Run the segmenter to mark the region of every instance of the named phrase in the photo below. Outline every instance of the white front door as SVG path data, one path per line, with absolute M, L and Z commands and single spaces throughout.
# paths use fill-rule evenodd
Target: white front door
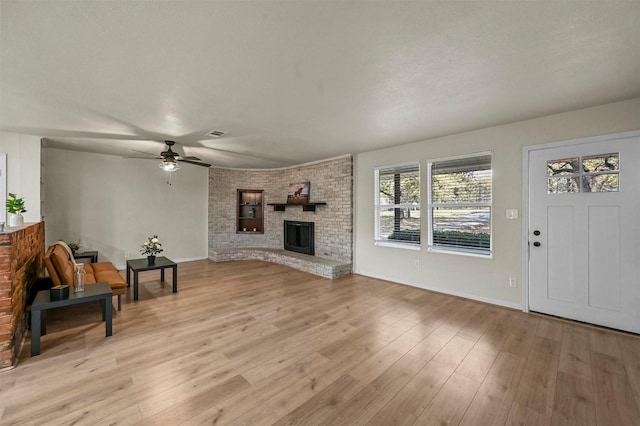
M 602 137 L 595 141 L 572 143 L 558 147 L 529 150 L 529 306 L 530 310 L 633 332 L 640 333 L 640 135 L 610 138 Z

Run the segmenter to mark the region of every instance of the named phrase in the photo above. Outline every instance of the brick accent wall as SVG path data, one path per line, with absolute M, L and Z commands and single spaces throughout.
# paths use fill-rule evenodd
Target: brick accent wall
M 9 229 L 0 235 L 0 370 L 15 366 L 23 338 L 26 332 L 27 323 L 25 309 L 30 290 L 38 277 L 43 276 L 44 240 L 44 222 L 23 226 L 15 230 Z
M 211 167 L 209 173 L 209 198 L 208 245 L 210 259 L 215 248 L 247 247 L 283 249 L 283 220 L 311 221 L 315 223 L 315 256 L 348 263 L 352 263 L 352 205 L 353 179 L 352 158 L 348 156 L 313 164 L 278 170 L 242 170 L 217 168 Z M 236 189 L 264 189 L 264 234 L 236 234 Z M 310 182 L 310 202 L 326 202 L 327 206 L 318 206 L 315 212 L 303 212 L 301 206 L 287 206 L 285 212 L 274 211 L 267 203 L 286 203 L 289 183 Z

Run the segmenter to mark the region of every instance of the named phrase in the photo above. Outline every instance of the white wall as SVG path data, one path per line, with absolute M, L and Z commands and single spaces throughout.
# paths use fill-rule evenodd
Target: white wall
M 525 146 L 640 129 L 640 97 L 631 100 L 473 131 L 360 154 L 356 156 L 354 164 L 355 194 L 354 246 L 355 272 L 424 288 L 429 288 L 513 307 L 521 307 L 522 288 L 508 288 L 508 277 L 516 277 L 522 282 L 523 199 L 522 182 L 522 153 Z M 426 161 L 481 151 L 493 151 L 494 214 L 493 227 L 494 259 L 486 259 L 448 254 L 427 252 L 426 247 L 427 235 L 425 222 L 423 222 L 421 252 L 395 248 L 374 246 L 374 167 L 398 164 L 419 159 L 424 169 Z M 509 208 L 517 208 L 520 212 L 520 220 L 506 220 L 504 210 Z M 426 200 L 426 185 L 422 182 L 423 200 Z M 415 260 L 419 260 L 419 268 L 415 268 Z M 423 218 L 428 213 L 423 209 Z
M 14 193 L 25 199 L 25 207 L 27 212 L 23 214 L 25 222 L 37 222 L 41 220 L 40 172 L 41 149 L 41 138 L 37 136 L 26 135 L 6 132 L 0 132 L 0 152 L 7 154 L 7 193 Z M 4 205 L 6 200 L 2 200 L 0 211 L 4 212 L 0 217 L 0 221 L 6 221 L 6 209 Z
M 166 184 L 167 174 L 158 168 L 159 161 L 128 159 L 113 156 L 47 148 L 43 150 L 45 162 L 44 176 L 46 199 L 45 237 L 47 245 L 60 239 L 67 241 L 81 241 L 88 249 L 99 250 L 100 261 L 110 261 L 122 269 L 125 263 L 125 252 L 130 252 L 130 258 L 141 258 L 140 246 L 149 235 L 157 234 L 165 249 L 162 254 L 176 261 L 207 259 L 207 225 L 208 169 L 184 164 L 181 169 L 173 174 L 171 187 Z

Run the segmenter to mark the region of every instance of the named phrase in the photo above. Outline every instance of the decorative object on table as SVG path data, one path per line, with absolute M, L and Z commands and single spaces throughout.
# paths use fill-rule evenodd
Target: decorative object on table
M 310 198 L 310 182 L 305 182 L 301 183 L 293 183 L 289 184 L 289 187 L 287 199 L 287 204 L 299 204 L 308 203 Z
M 149 236 L 147 241 L 143 243 L 142 247 L 141 254 L 147 255 L 148 262 L 151 266 L 155 263 L 156 255 L 163 251 L 162 244 L 160 243 L 157 235 L 154 235 L 150 237 Z
M 77 263 L 76 268 L 74 274 L 74 292 L 81 292 L 85 290 L 85 286 L 86 274 L 83 263 Z
M 74 256 L 75 256 L 78 251 L 80 247 L 79 243 L 70 242 L 66 242 L 67 246 L 71 249 L 73 257 Z
M 50 289 L 50 298 L 52 301 L 56 301 L 65 299 L 69 297 L 69 286 L 65 285 L 61 285 L 59 286 L 55 286 Z
M 22 214 L 27 211 L 24 205 L 24 198 L 18 198 L 15 193 L 9 193 L 9 196 L 5 204 L 8 212 L 10 213 L 9 220 L 9 227 L 18 227 L 24 225 L 24 220 Z

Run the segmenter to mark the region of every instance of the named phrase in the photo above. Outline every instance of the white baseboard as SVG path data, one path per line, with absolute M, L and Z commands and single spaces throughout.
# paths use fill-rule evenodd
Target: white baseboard
M 374 278 L 388 281 L 419 288 L 432 291 L 482 302 L 522 311 L 522 305 L 517 303 L 508 302 L 496 299 L 488 298 L 444 288 L 429 286 L 419 283 L 408 281 L 376 274 L 365 273 L 358 271 L 354 271 L 354 273 Z

